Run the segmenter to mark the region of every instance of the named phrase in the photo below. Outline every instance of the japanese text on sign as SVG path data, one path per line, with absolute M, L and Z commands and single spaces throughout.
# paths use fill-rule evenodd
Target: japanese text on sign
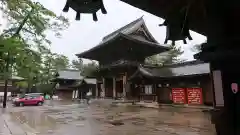
M 172 88 L 172 99 L 174 103 L 183 104 L 187 103 L 186 102 L 185 94 L 185 90 L 182 88 Z
M 187 89 L 188 97 L 188 104 L 202 104 L 202 89 L 200 88 L 189 88 Z

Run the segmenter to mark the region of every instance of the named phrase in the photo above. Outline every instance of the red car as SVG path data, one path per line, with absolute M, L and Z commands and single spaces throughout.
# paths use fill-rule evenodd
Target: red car
M 39 106 L 43 105 L 44 101 L 44 100 L 43 96 L 39 95 L 25 95 L 25 96 L 13 99 L 13 104 L 17 106 L 33 105 L 37 105 Z

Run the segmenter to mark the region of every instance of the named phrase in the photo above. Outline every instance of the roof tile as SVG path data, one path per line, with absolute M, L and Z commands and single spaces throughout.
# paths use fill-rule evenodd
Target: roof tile
M 81 72 L 77 70 L 61 70 L 59 71 L 58 72 L 59 76 L 56 78 L 60 79 L 64 79 L 75 80 L 80 80 L 84 78 L 80 75 Z

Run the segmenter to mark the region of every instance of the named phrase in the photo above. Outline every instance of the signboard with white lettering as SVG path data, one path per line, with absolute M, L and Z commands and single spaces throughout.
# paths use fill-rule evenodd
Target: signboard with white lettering
M 187 88 L 188 98 L 188 104 L 198 104 L 199 105 L 203 103 L 202 98 L 202 89 L 200 88 Z
M 182 104 L 186 104 L 185 91 L 185 89 L 181 88 L 172 88 L 172 97 L 173 103 Z

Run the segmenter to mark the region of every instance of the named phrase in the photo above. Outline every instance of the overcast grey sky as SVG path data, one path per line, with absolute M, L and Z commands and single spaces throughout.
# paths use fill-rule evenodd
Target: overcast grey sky
M 70 20 L 70 27 L 62 33 L 63 35 L 61 39 L 57 38 L 50 34 L 49 33 L 48 37 L 52 42 L 51 48 L 53 52 L 56 52 L 68 56 L 70 60 L 78 58 L 74 54 L 79 53 L 89 49 L 97 45 L 101 40 L 104 36 L 129 23 L 134 20 L 142 16 L 143 17 L 149 30 L 159 43 L 163 44 L 165 37 L 165 27 L 159 27 L 158 24 L 162 23 L 163 19 L 155 16 L 136 8 L 126 4 L 118 0 L 104 0 L 104 4 L 109 14 L 103 15 L 99 10 L 98 15 L 98 22 L 94 22 L 92 19 L 92 15 L 88 14 L 81 16 L 81 21 L 75 21 L 76 14 L 72 9 L 67 13 L 63 13 L 62 10 L 65 4 L 66 0 L 37 0 L 41 3 L 47 8 L 53 11 L 57 14 L 62 14 Z M 207 38 L 203 36 L 194 32 L 190 32 L 194 40 L 185 45 L 180 40 L 179 44 L 184 51 L 182 58 L 187 59 L 192 61 L 194 53 L 190 50 L 194 44 L 198 44 L 204 42 Z

